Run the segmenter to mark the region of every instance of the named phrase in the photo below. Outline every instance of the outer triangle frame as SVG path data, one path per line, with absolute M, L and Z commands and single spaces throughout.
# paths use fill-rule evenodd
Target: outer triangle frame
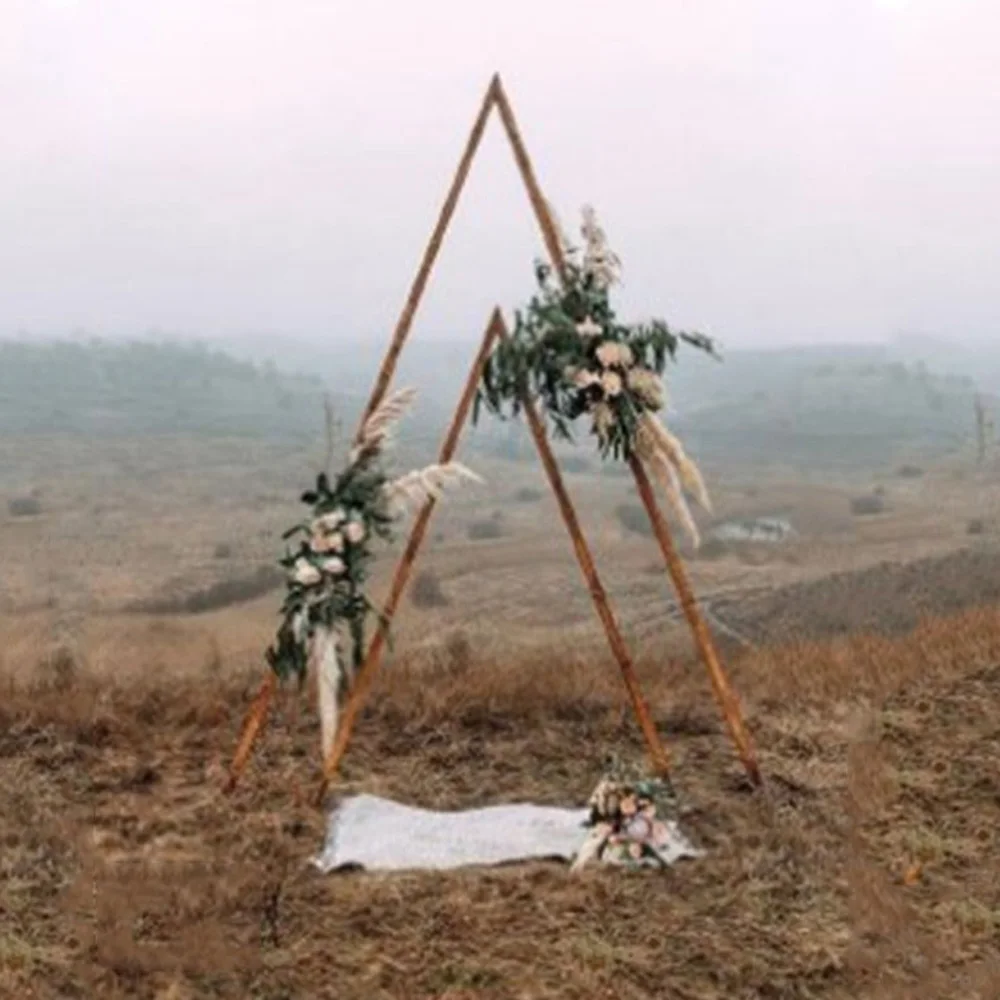
M 564 251 L 547 203 L 544 198 L 499 75 L 493 75 L 381 365 L 361 421 L 362 426 L 383 399 L 394 376 L 397 364 L 492 111 L 498 112 L 552 262 L 560 276 L 565 274 Z M 656 774 L 669 777 L 669 755 L 659 736 L 634 669 L 633 662 L 606 593 L 533 399 L 521 398 L 529 427 L 613 654 L 621 672 Z M 668 570 L 741 761 L 753 786 L 761 786 L 762 776 L 737 698 L 723 669 L 643 464 L 633 456 L 629 464 Z M 379 667 L 390 624 L 404 594 L 436 504 L 431 497 L 419 511 L 395 571 L 384 611 L 386 617 L 377 629 L 347 699 L 334 743 L 326 758 L 315 801 L 320 804 L 345 753 L 355 724 Z M 497 307 L 491 316 L 438 456 L 441 463 L 452 460 L 471 409 L 482 368 L 496 340 L 509 335 L 501 311 Z M 276 686 L 273 673 L 265 681 L 251 707 L 232 766 L 228 788 L 232 790 L 249 757 L 253 743 L 266 715 Z

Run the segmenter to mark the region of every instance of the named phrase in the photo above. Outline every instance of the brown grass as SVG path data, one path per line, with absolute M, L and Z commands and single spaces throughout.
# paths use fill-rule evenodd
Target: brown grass
M 766 798 L 747 794 L 699 670 L 691 664 L 647 661 L 640 665 L 659 724 L 672 746 L 688 829 L 710 854 L 656 878 L 598 870 L 573 880 L 563 867 L 537 864 L 451 874 L 317 876 L 304 864 L 322 841 L 322 817 L 304 805 L 316 767 L 316 718 L 299 697 L 285 694 L 240 789 L 228 800 L 217 792 L 256 674 L 141 672 L 138 661 L 111 677 L 63 667 L 6 682 L 0 709 L 0 997 L 505 998 L 993 998 L 1000 994 L 1000 886 L 999 843 L 1000 609 L 986 608 L 926 621 L 912 635 L 792 645 L 755 653 L 732 666 L 771 786 Z M 507 640 L 474 649 L 461 633 L 390 663 L 345 762 L 344 788 L 366 790 L 440 809 L 521 799 L 578 805 L 590 791 L 609 748 L 638 753 L 640 744 L 604 650 L 519 647 Z

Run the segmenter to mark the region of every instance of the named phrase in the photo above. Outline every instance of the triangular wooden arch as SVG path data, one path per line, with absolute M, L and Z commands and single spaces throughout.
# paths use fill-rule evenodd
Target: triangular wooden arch
M 544 198 L 499 75 L 493 75 L 381 365 L 361 421 L 362 426 L 387 393 L 418 308 L 492 111 L 499 114 L 550 258 L 559 275 L 564 273 L 563 248 L 547 202 Z M 613 654 L 619 666 L 656 774 L 669 777 L 669 757 L 660 739 L 634 669 L 632 660 L 606 593 L 533 399 L 522 399 L 529 426 Z M 763 784 L 753 745 L 744 722 L 740 706 L 723 669 L 644 467 L 635 457 L 629 463 L 668 570 L 741 761 L 754 787 Z M 388 627 L 402 599 L 436 504 L 433 497 L 420 509 L 396 568 L 384 610 L 385 621 L 379 626 L 354 681 L 333 744 L 325 760 L 316 799 L 320 804 L 347 748 L 353 728 L 376 675 L 388 634 Z M 472 407 L 482 368 L 497 339 L 509 335 L 499 306 L 491 316 L 441 448 L 438 462 L 452 461 Z M 276 681 L 269 675 L 251 707 L 231 770 L 228 788 L 234 788 L 267 711 Z

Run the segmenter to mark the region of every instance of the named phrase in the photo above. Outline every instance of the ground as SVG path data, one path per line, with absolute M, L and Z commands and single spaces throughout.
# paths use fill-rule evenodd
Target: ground
M 307 864 L 322 842 L 324 816 L 308 802 L 316 779 L 318 732 L 308 693 L 283 695 L 241 785 L 228 797 L 219 789 L 274 626 L 274 594 L 194 613 L 140 614 L 128 606 L 173 592 L 180 596 L 259 567 L 295 506 L 276 492 L 297 467 L 290 459 L 257 473 L 237 445 L 198 457 L 165 442 L 157 457 L 121 445 L 114 458 L 131 469 L 126 489 L 101 486 L 108 470 L 92 457 L 45 451 L 27 481 L 43 483 L 41 515 L 0 520 L 5 563 L 0 730 L 0 997 L 243 998 L 759 998 L 993 998 L 1000 995 L 1000 617 L 991 534 L 968 534 L 968 520 L 987 516 L 992 486 L 941 468 L 918 480 L 884 479 L 888 511 L 867 519 L 850 516 L 858 483 L 810 484 L 764 475 L 720 489 L 718 518 L 790 511 L 801 537 L 780 547 L 740 547 L 688 562 L 700 596 L 734 634 L 722 644 L 768 779 L 764 794 L 748 789 L 647 538 L 622 530 L 615 506 L 636 501 L 621 478 L 572 475 L 615 606 L 625 623 L 686 810 L 682 824 L 707 853 L 658 877 L 594 869 L 577 878 L 555 863 L 444 875 L 320 875 Z M 578 806 L 596 783 L 607 750 L 639 754 L 642 747 L 549 499 L 514 502 L 516 490 L 542 482 L 494 468 L 490 500 L 468 495 L 440 514 L 427 560 L 449 603 L 432 609 L 407 605 L 398 625 L 403 637 L 358 728 L 337 791 L 363 789 L 429 807 L 461 807 L 521 799 Z M 501 509 L 499 540 L 471 542 L 466 526 L 492 517 Z M 228 559 L 213 554 L 220 540 L 234 545 Z

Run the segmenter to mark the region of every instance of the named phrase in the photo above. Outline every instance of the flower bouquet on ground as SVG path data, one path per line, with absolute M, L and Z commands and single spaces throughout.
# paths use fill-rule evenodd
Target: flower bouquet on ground
M 591 813 L 585 824 L 592 830 L 573 862 L 572 870 L 578 871 L 593 861 L 633 869 L 667 867 L 679 857 L 699 855 L 680 833 L 677 824 L 679 807 L 672 785 L 663 779 L 651 778 L 638 769 L 626 769 L 613 762 L 587 802 Z
M 364 658 L 368 621 L 373 614 L 382 621 L 381 614 L 366 592 L 377 541 L 392 542 L 396 523 L 412 508 L 441 495 L 446 487 L 465 481 L 483 481 L 462 464 L 454 462 L 429 466 L 394 479 L 387 471 L 383 462 L 392 429 L 415 398 L 415 391 L 406 388 L 388 397 L 367 419 L 342 471 L 332 482 L 326 472 L 320 473 L 314 487 L 300 498 L 311 509 L 308 517 L 283 534 L 285 541 L 298 540 L 280 562 L 287 572 L 287 589 L 276 639 L 265 656 L 280 681 L 293 676 L 303 683 L 311 664 L 316 664 L 324 757 L 332 745 L 337 728 L 338 708 Z
M 628 460 L 634 455 L 644 463 L 664 490 L 672 509 L 696 545 L 700 539 L 684 493 L 690 494 L 705 510 L 711 507 L 701 474 L 678 440 L 656 416 L 667 404 L 662 377 L 668 359 L 673 359 L 681 341 L 714 356 L 714 343 L 702 334 L 674 332 L 661 320 L 630 326 L 618 322 L 608 294 L 620 275 L 620 261 L 612 252 L 591 208 L 583 210 L 583 250 L 564 244 L 565 265 L 559 277 L 544 263 L 536 264 L 538 291 L 524 310 L 518 311 L 512 336 L 498 344 L 485 365 L 476 401 L 475 420 L 482 405 L 502 418 L 518 415 L 525 395 L 539 399 L 558 436 L 571 441 L 571 424 L 581 416 L 588 416 L 602 456 Z

